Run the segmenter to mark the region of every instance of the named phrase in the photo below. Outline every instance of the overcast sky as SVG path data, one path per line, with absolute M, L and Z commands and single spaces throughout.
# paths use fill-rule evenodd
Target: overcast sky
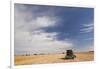
M 14 11 L 16 13 L 14 13 L 15 35 L 14 44 L 15 54 L 19 54 L 34 53 L 52 53 L 63 52 L 68 49 L 73 49 L 75 51 L 86 51 L 93 50 L 94 34 L 94 9 L 92 8 L 68 7 L 50 6 L 37 5 L 19 4 L 15 4 Z

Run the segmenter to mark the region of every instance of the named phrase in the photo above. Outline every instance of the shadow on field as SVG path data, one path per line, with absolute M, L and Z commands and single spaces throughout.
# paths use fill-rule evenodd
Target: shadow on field
M 61 58 L 59 59 L 66 60 L 73 60 L 75 59 L 71 59 Z

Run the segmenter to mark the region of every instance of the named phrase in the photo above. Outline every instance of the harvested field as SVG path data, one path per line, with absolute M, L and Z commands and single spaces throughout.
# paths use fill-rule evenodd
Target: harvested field
M 14 63 L 15 61 L 15 65 L 23 65 L 36 64 L 42 64 L 55 63 L 62 63 L 71 62 L 75 62 L 88 61 L 93 61 L 94 59 L 94 53 L 92 52 L 82 52 L 78 53 L 75 53 L 76 57 L 77 56 L 74 60 L 70 60 L 64 59 L 65 55 L 66 54 L 55 54 L 41 55 L 37 55 L 23 56 L 17 56 L 19 55 L 15 56 Z

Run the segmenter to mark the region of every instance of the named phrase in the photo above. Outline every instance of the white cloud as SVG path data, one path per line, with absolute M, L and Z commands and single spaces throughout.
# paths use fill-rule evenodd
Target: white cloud
M 34 10 L 38 10 L 38 8 L 34 8 L 33 10 L 29 9 L 31 10 L 27 10 L 27 7 L 23 5 L 17 6 L 19 5 L 15 5 L 15 54 L 23 54 L 28 52 L 33 53 L 44 53 L 48 52 L 46 53 L 51 52 L 61 52 L 66 48 L 66 49 L 71 47 L 74 45 L 70 42 L 64 41 L 59 41 L 54 39 L 55 35 L 57 35 L 57 33 L 52 33 L 54 32 L 50 33 L 44 32 L 45 31 L 41 30 L 41 28 L 53 26 L 54 26 L 58 25 L 56 24 L 58 20 L 59 19 L 55 16 L 50 16 L 47 14 L 41 16 L 37 15 L 39 13 L 34 12 Z M 43 15 L 45 13 L 44 11 Z M 62 49 L 63 47 L 63 50 Z
M 17 6 L 19 5 L 15 5 L 15 28 L 20 29 L 22 29 L 26 31 L 26 30 L 31 31 L 29 30 L 34 30 L 42 28 L 42 27 L 55 26 L 58 20 L 58 18 L 54 16 L 48 16 L 48 14 L 45 14 L 43 12 L 36 13 L 36 12 L 31 9 L 32 10 L 28 10 L 26 9 L 28 8 L 23 5 Z M 45 15 L 39 16 L 38 14 L 42 13 L 41 14 L 43 13 Z M 38 8 L 34 8 L 34 10 L 38 10 Z
M 94 38 L 92 36 L 91 38 L 83 39 L 84 40 L 94 40 Z
M 16 53 L 18 51 L 23 51 L 21 52 L 26 51 L 32 53 L 49 53 L 56 52 L 54 53 L 58 52 L 62 52 L 67 49 L 71 48 L 73 45 L 73 44 L 68 42 L 55 40 L 54 41 L 53 36 L 55 36 L 55 33 L 48 33 L 42 32 L 39 34 L 33 34 L 33 35 L 28 32 L 23 32 L 19 33 L 19 35 L 15 36 L 15 49 Z M 47 37 L 50 36 L 52 37 Z
M 88 23 L 90 24 L 84 24 L 82 29 L 80 29 L 80 32 L 83 33 L 88 33 L 92 31 L 93 31 L 94 27 L 93 23 Z
M 53 20 L 53 17 L 45 16 L 41 16 L 43 17 L 37 17 L 36 22 L 35 24 L 34 22 L 34 26 L 37 26 L 39 29 L 39 27 L 43 27 L 54 26 L 56 22 L 54 18 Z

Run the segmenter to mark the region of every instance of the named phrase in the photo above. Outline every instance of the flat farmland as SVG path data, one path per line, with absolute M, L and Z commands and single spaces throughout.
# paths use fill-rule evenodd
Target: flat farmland
M 43 64 L 56 63 L 63 63 L 72 62 L 76 62 L 89 61 L 93 61 L 94 59 L 94 53 L 92 52 L 77 52 L 79 53 L 75 53 L 76 57 L 74 60 L 68 59 L 64 59 L 65 55 L 66 54 L 53 54 L 39 55 L 31 55 L 27 56 L 23 55 L 25 56 L 18 55 L 14 56 L 14 61 L 15 65 L 27 65 L 31 64 L 29 65 L 34 64 Z

